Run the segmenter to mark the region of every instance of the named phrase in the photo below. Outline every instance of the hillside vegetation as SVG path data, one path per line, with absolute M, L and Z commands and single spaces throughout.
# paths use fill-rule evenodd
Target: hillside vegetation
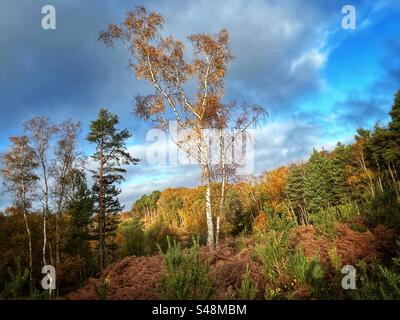
M 135 202 L 130 211 L 114 216 L 118 221 L 114 235 L 107 238 L 107 268 L 102 274 L 98 274 L 96 252 L 97 242 L 92 235 L 91 226 L 95 221 L 92 217 L 80 216 L 87 200 L 86 185 L 81 180 L 72 202 L 59 222 L 62 242 L 61 252 L 62 262 L 58 268 L 59 293 L 64 294 L 84 284 L 83 289 L 67 295 L 66 298 L 177 298 L 257 298 L 261 299 L 314 298 L 346 299 L 350 298 L 397 299 L 400 293 L 399 252 L 400 205 L 399 196 L 400 94 L 398 92 L 391 113 L 391 120 L 386 127 L 376 126 L 371 130 L 359 129 L 354 144 L 348 145 L 338 144 L 333 151 L 314 151 L 307 162 L 289 165 L 269 171 L 260 176 L 228 184 L 221 228 L 222 244 L 215 250 L 200 247 L 206 243 L 207 232 L 204 214 L 204 187 L 168 189 L 145 195 Z M 2 297 L 16 298 L 26 295 L 29 284 L 27 266 L 29 259 L 25 244 L 27 240 L 23 215 L 15 208 L 10 208 L 0 218 Z M 353 265 L 357 271 L 357 290 L 343 290 L 341 268 L 347 264 Z M 31 212 L 27 216 L 34 243 L 40 243 L 42 221 L 40 215 Z M 38 265 L 41 258 L 41 247 L 33 246 L 33 264 Z M 51 214 L 47 222 L 53 228 L 55 216 Z M 32 297 L 46 298 L 37 291 Z M 186 291 L 195 285 L 199 292 Z M 95 276 L 87 283 L 85 279 Z M 53 233 L 49 231 L 51 243 Z

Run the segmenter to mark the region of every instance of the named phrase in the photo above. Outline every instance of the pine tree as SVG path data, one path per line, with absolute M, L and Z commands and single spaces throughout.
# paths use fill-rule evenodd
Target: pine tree
M 335 205 L 346 202 L 348 200 L 349 190 L 346 177 L 346 166 L 349 160 L 349 148 L 339 142 L 337 145 L 333 154 L 332 165 L 331 169 L 332 185 L 333 201 Z
M 394 132 L 397 132 L 398 135 L 400 135 L 400 91 L 399 89 L 395 96 L 394 103 L 392 107 L 392 109 L 390 113 L 391 119 L 389 126 L 389 129 Z
M 121 190 L 115 186 L 124 178 L 120 175 L 112 173 L 112 169 L 105 167 L 104 169 L 102 185 L 102 205 L 104 212 L 103 231 L 103 245 L 104 253 L 103 261 L 112 260 L 117 249 L 117 245 L 114 240 L 118 226 L 118 213 L 122 211 L 124 208 L 120 203 L 118 196 L 121 192 Z M 100 186 L 99 181 L 96 181 L 93 186 L 94 199 L 96 203 L 100 203 Z M 98 179 L 99 175 L 95 174 L 94 177 Z M 98 217 L 98 223 L 100 226 L 100 217 Z
M 88 242 L 91 238 L 90 227 L 92 223 L 92 218 L 94 207 L 94 199 L 91 191 L 88 187 L 85 175 L 82 171 L 75 170 L 69 178 L 72 188 L 70 197 L 67 202 L 67 211 L 69 215 L 69 227 L 66 246 L 66 251 L 72 254 L 87 258 L 89 254 L 89 244 Z
M 307 166 L 305 182 L 305 196 L 308 206 L 308 208 L 311 212 L 315 212 L 329 206 L 333 201 L 334 196 L 332 190 L 332 182 L 331 169 L 332 167 L 331 162 L 325 151 L 319 152 L 314 150 L 308 162 Z
M 390 138 L 389 138 L 391 148 L 386 155 L 387 160 L 396 166 L 398 172 L 400 169 L 400 89 L 396 95 L 392 109 L 390 113 L 391 119 L 389 126 Z
M 116 213 L 122 210 L 117 196 L 122 192 L 115 186 L 124 179 L 123 175 L 126 171 L 121 165 L 137 164 L 140 159 L 133 158 L 126 149 L 126 142 L 131 136 L 128 130 L 118 130 L 116 126 L 119 122 L 118 116 L 112 114 L 106 109 L 101 109 L 97 119 L 91 122 L 90 129 L 87 139 L 96 145 L 96 150 L 92 157 L 98 164 L 98 168 L 92 171 L 95 182 L 93 189 L 98 215 L 97 214 L 99 239 L 99 263 L 100 271 L 102 271 L 105 265 L 106 250 L 106 237 L 111 239 L 111 249 L 113 249 L 112 240 L 117 221 Z
M 151 215 L 157 207 L 157 205 L 156 204 L 160 196 L 160 191 L 156 190 L 151 193 L 151 194 L 147 195 L 147 194 L 144 195 L 136 201 L 132 207 L 131 211 L 137 213 L 141 216 L 147 215 Z
M 308 218 L 307 205 L 305 199 L 305 187 L 304 189 L 305 181 L 305 169 L 303 165 L 295 165 L 290 168 L 290 171 L 288 177 L 288 184 L 286 188 L 285 193 L 287 200 L 289 209 L 296 217 L 300 224 L 308 224 Z

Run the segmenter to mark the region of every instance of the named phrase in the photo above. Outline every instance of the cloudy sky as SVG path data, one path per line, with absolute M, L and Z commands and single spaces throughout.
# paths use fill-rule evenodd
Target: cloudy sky
M 255 133 L 255 174 L 288 163 L 305 159 L 313 148 L 332 148 L 338 141 L 351 142 L 356 129 L 361 126 L 369 127 L 378 121 L 386 123 L 395 91 L 400 87 L 400 3 L 396 0 L 359 1 L 311 0 L 298 1 L 280 0 L 200 0 L 196 1 L 68 0 L 0 0 L 0 151 L 7 150 L 9 136 L 22 134 L 22 124 L 34 116 L 48 116 L 55 122 L 70 118 L 81 121 L 84 127 L 79 144 L 88 156 L 93 149 L 85 140 L 89 124 L 101 107 L 106 107 L 119 116 L 122 128 L 127 128 L 135 135 L 129 142 L 129 150 L 143 160 L 140 165 L 129 168 L 127 178 L 123 185 L 122 202 L 130 206 L 133 200 L 147 192 L 172 186 L 195 186 L 198 182 L 199 170 L 194 166 L 151 164 L 144 159 L 151 143 L 146 141 L 146 135 L 152 126 L 131 116 L 133 108 L 132 100 L 135 95 L 148 93 L 152 90 L 146 82 L 138 81 L 127 67 L 130 57 L 123 47 L 111 49 L 98 42 L 98 35 L 108 24 L 121 22 L 126 11 L 137 5 L 145 5 L 148 10 L 160 12 L 165 18 L 165 34 L 170 34 L 184 42 L 190 33 L 216 33 L 223 27 L 231 33 L 231 46 L 235 59 L 229 66 L 225 101 L 243 101 L 264 106 L 269 111 L 269 118 Z M 56 8 L 56 30 L 43 30 L 41 26 L 42 6 L 50 4 Z M 347 4 L 355 6 L 357 19 L 355 31 L 342 29 L 342 7 Z M 0 191 L 0 210 L 9 204 L 8 196 Z

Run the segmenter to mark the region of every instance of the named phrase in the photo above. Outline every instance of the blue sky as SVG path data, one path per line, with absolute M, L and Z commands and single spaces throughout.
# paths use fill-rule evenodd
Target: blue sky
M 225 101 L 238 100 L 263 105 L 270 114 L 268 121 L 256 131 L 255 174 L 284 164 L 305 159 L 313 148 L 331 148 L 338 141 L 351 142 L 357 127 L 370 127 L 377 121 L 386 123 L 395 91 L 400 88 L 400 4 L 397 0 L 363 1 L 306 0 L 302 1 L 252 0 L 148 1 L 62 0 L 1 0 L 0 5 L 0 87 L 0 152 L 8 148 L 8 136 L 22 134 L 22 124 L 34 116 L 48 116 L 55 122 L 70 118 L 81 121 L 84 126 L 79 145 L 89 155 L 92 147 L 85 141 L 88 125 L 101 107 L 107 107 L 121 118 L 121 128 L 126 127 L 135 135 L 129 142 L 130 151 L 143 158 L 148 146 L 144 138 L 152 125 L 134 118 L 131 114 L 133 108 L 132 99 L 137 93 L 145 94 L 151 92 L 149 84 L 137 80 L 128 68 L 129 55 L 122 47 L 107 48 L 97 40 L 99 32 L 109 24 L 121 22 L 127 10 L 138 4 L 159 12 L 165 17 L 165 34 L 171 34 L 184 42 L 189 34 L 202 32 L 215 33 L 226 27 L 231 35 L 231 46 L 235 59 L 229 67 Z M 171 186 L 195 186 L 198 182 L 199 171 L 195 166 L 180 166 L 150 165 L 144 160 L 139 166 L 129 168 L 121 199 L 129 206 L 134 199 L 146 192 Z M 55 6 L 57 13 L 57 30 L 44 31 L 41 27 L 41 7 L 47 4 Z M 341 9 L 346 3 L 356 7 L 357 25 L 355 30 L 341 29 Z M 6 194 L 0 193 L 0 209 L 7 205 L 9 200 Z

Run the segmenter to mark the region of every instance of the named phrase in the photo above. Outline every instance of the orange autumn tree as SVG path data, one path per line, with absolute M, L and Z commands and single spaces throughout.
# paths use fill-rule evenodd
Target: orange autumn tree
M 285 194 L 284 192 L 287 186 L 288 182 L 289 168 L 284 166 L 279 168 L 269 171 L 263 174 L 260 185 L 260 190 L 266 197 L 266 203 L 271 209 L 275 211 L 279 211 L 280 207 L 285 199 Z
M 154 87 L 154 93 L 144 96 L 138 95 L 136 99 L 135 114 L 145 119 L 156 121 L 160 127 L 166 128 L 168 115 L 172 114 L 176 119 L 180 136 L 186 137 L 176 141 L 179 147 L 188 155 L 200 164 L 202 171 L 202 180 L 205 185 L 205 194 L 207 229 L 207 244 L 213 248 L 215 244 L 215 238 L 211 200 L 211 189 L 212 177 L 210 144 L 203 130 L 213 128 L 217 122 L 219 127 L 224 127 L 224 107 L 221 101 L 224 94 L 225 77 L 227 70 L 227 64 L 233 59 L 229 47 L 229 33 L 225 30 L 221 30 L 217 35 L 197 34 L 187 37 L 193 47 L 193 60 L 188 64 L 184 58 L 184 44 L 170 36 L 165 38 L 160 35 L 165 20 L 159 13 L 149 13 L 143 8 L 137 8 L 132 11 L 128 11 L 122 25 L 110 25 L 107 31 L 100 33 L 100 39 L 108 46 L 113 46 L 115 40 L 121 40 L 136 60 L 131 64 L 138 79 L 145 79 Z M 197 84 L 196 94 L 188 95 L 188 80 L 195 80 Z

